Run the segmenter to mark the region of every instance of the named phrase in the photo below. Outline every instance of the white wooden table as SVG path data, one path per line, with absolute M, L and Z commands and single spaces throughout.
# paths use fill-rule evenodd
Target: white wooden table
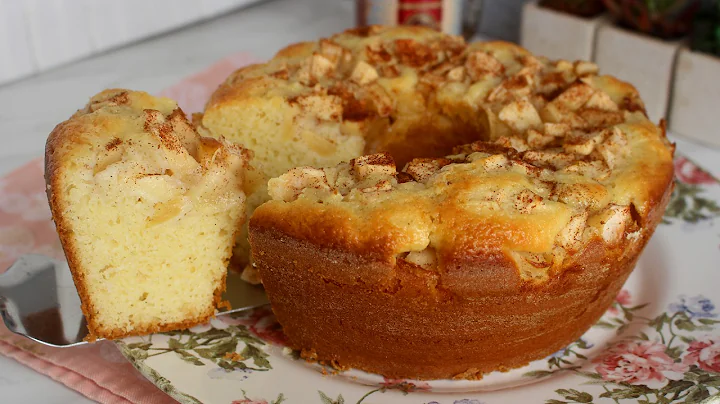
M 241 51 L 249 52 L 260 58 L 269 58 L 283 46 L 293 42 L 312 39 L 340 31 L 353 25 L 353 2 L 348 0 L 275 0 L 235 12 L 229 15 L 67 66 L 12 84 L 0 87 L 0 176 L 33 158 L 42 156 L 46 137 L 56 124 L 64 120 L 85 104 L 90 96 L 105 88 L 120 87 L 143 90 L 154 93 L 230 54 Z M 0 401 L 10 403 L 90 403 L 86 398 L 56 382 L 21 365 L 13 360 L 0 356 Z M 720 150 L 713 150 L 678 139 L 678 149 L 720 176 Z

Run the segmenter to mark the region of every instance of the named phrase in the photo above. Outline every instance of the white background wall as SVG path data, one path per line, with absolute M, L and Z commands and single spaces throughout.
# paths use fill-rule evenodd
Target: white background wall
M 223 13 L 243 5 L 253 3 L 259 0 L 0 0 L 0 84 L 14 80 L 76 60 L 96 53 Z

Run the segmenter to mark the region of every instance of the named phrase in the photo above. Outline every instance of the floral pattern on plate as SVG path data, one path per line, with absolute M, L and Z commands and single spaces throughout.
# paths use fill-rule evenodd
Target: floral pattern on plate
M 676 160 L 676 187 L 663 222 L 646 248 L 635 270 L 614 303 L 600 320 L 580 339 L 546 358 L 507 372 L 494 372 L 477 381 L 457 380 L 416 381 L 388 379 L 356 370 L 337 373 L 320 365 L 306 362 L 285 345 L 285 338 L 269 307 L 213 319 L 210 324 L 183 331 L 128 339 L 118 342 L 120 349 L 143 374 L 169 394 L 183 403 L 205 402 L 254 404 L 305 403 L 334 404 L 408 403 L 421 404 L 485 404 L 511 402 L 580 403 L 659 403 L 720 401 L 720 316 L 716 304 L 720 304 L 720 231 L 716 228 L 720 214 L 720 181 L 680 155 Z
M 667 311 L 652 318 L 641 316 L 644 305 L 629 307 L 629 298 L 618 299 L 608 312 L 612 317 L 607 316 L 595 326 L 614 329 L 623 337 L 612 344 L 600 355 L 591 360 L 590 371 L 566 364 L 565 357 L 583 355 L 579 352 L 587 348 L 587 342 L 575 343 L 548 360 L 548 367 L 553 370 L 531 372 L 526 376 L 543 377 L 561 371 L 573 372 L 595 385 L 600 385 L 605 391 L 599 394 L 597 398 L 626 399 L 635 399 L 643 403 L 667 403 L 679 400 L 695 402 L 720 394 L 720 336 L 717 332 L 719 322 L 713 301 L 701 295 L 691 297 L 680 296 L 676 302 L 670 304 Z M 592 402 L 595 397 L 591 393 L 574 389 L 557 389 L 557 393 L 567 401 L 550 399 L 547 403 Z M 626 328 L 634 324 L 644 326 L 635 333 L 622 333 Z M 619 296 L 629 296 L 624 290 Z
M 716 199 L 711 199 L 706 196 L 705 186 L 718 185 L 719 181 L 706 171 L 698 167 L 686 157 L 680 156 L 675 159 L 675 170 L 676 174 L 675 189 L 665 214 L 664 223 L 669 223 L 673 219 L 679 219 L 689 223 L 695 223 L 715 217 L 720 216 L 720 207 Z

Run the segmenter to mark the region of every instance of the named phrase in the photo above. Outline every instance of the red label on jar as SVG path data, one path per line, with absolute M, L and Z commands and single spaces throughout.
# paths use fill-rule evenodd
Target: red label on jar
M 441 30 L 442 15 L 443 9 L 442 0 L 398 0 L 398 24 L 411 25 L 417 25 L 426 26 L 437 30 Z

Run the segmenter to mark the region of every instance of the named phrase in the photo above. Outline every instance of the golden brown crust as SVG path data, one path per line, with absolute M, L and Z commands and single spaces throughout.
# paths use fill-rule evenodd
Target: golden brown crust
M 67 223 L 67 219 L 61 214 L 61 201 L 58 199 L 59 195 L 53 191 L 60 188 L 58 182 L 61 176 L 61 158 L 56 158 L 56 149 L 62 147 L 65 142 L 76 142 L 75 133 L 69 120 L 56 126 L 47 139 L 45 155 L 45 171 L 46 191 L 53 220 L 67 260 L 81 303 L 82 312 L 87 322 L 88 332 L 87 340 L 92 342 L 98 338 L 105 338 L 104 334 L 100 329 L 93 316 L 94 309 L 85 285 L 84 273 L 80 270 L 77 249 L 75 241 L 71 236 L 72 233 Z
M 432 379 L 454 377 L 473 378 L 496 369 L 517 367 L 554 352 L 577 338 L 600 317 L 621 287 L 634 265 L 634 258 L 617 264 L 609 272 L 599 261 L 569 270 L 542 289 L 529 289 L 509 294 L 487 291 L 480 297 L 468 299 L 453 293 L 454 283 L 450 274 L 440 278 L 404 262 L 394 266 L 359 255 L 336 251 L 319 250 L 311 244 L 289 238 L 281 233 L 259 231 L 251 233 L 254 252 L 263 256 L 257 262 L 275 313 L 293 347 L 314 350 L 318 358 L 396 378 Z M 468 272 L 474 284 L 505 284 L 502 274 L 488 270 L 488 266 L 474 264 L 458 270 Z M 380 284 L 370 281 L 359 268 L 378 267 L 391 278 Z M 343 273 L 354 273 L 357 280 L 346 283 L 321 274 L 328 265 Z
M 638 241 L 610 250 L 602 240 L 595 238 L 568 265 L 566 269 L 538 287 L 521 281 L 509 257 L 492 255 L 459 257 L 442 272 L 427 271 L 402 259 L 333 247 L 318 247 L 317 240 L 309 241 L 289 236 L 285 229 L 266 222 L 263 216 L 253 217 L 251 224 L 251 242 L 261 276 L 275 313 L 293 348 L 313 351 L 317 359 L 378 373 L 391 378 L 433 379 L 455 377 L 472 379 L 494 370 L 518 367 L 556 351 L 581 336 L 607 309 L 631 272 L 642 250 L 661 218 L 672 191 L 669 187 L 658 201 L 646 224 L 646 230 Z

